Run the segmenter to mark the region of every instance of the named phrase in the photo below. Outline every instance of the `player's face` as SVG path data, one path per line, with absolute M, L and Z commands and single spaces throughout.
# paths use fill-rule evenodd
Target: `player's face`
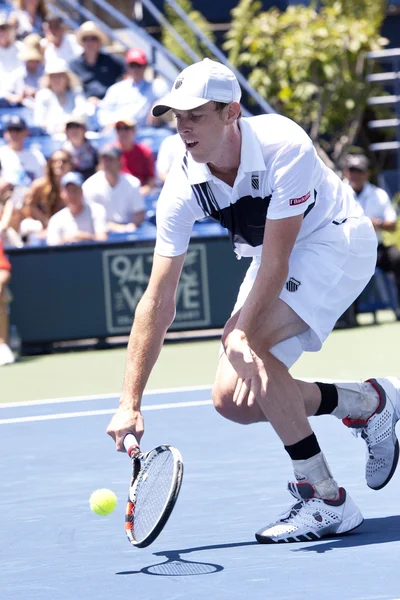
M 224 153 L 224 139 L 226 128 L 225 117 L 225 113 L 216 110 L 214 102 L 210 102 L 198 108 L 188 111 L 173 110 L 177 123 L 177 130 L 181 137 L 185 145 L 186 150 L 188 150 L 195 161 L 201 163 L 218 162 L 218 158 Z

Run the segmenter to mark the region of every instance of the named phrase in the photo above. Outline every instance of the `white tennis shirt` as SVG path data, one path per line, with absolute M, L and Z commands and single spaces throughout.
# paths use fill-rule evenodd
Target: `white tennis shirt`
M 319 158 L 310 139 L 301 127 L 286 117 L 273 114 L 248 118 L 241 118 L 239 122 L 242 138 L 240 166 L 233 187 L 213 176 L 207 165 L 196 163 L 187 152 L 183 152 L 181 160 L 176 160 L 171 168 L 157 204 L 157 238 L 155 250 L 157 254 L 170 257 L 180 255 L 187 250 L 193 225 L 196 220 L 208 216 L 218 221 L 230 231 L 236 256 L 260 256 L 261 252 L 266 219 L 280 219 L 303 214 L 304 218 L 298 237 L 298 241 L 333 221 L 339 223 L 350 217 L 359 217 L 363 212 L 347 186 Z
M 366 216 L 372 219 L 380 219 L 383 221 L 395 223 L 397 219 L 396 212 L 392 204 L 389 196 L 385 190 L 367 182 L 358 194 L 351 189 L 354 197 L 361 206 Z M 376 230 L 377 236 L 379 242 L 382 242 L 382 231 Z

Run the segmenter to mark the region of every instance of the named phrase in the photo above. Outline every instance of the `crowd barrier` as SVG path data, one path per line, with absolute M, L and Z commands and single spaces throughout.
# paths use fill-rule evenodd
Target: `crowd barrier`
M 61 341 L 128 335 L 130 330 L 135 309 L 148 283 L 152 261 L 154 245 L 154 232 L 150 227 L 138 234 L 116 235 L 106 242 L 66 246 L 11 249 L 8 253 L 12 266 L 11 292 L 13 296 L 10 319 L 17 328 L 24 345 L 46 344 Z M 178 289 L 176 317 L 171 327 L 172 331 L 222 328 L 233 307 L 241 281 L 249 264 L 249 259 L 236 260 L 229 239 L 218 224 L 213 235 L 213 227 L 203 226 L 195 229 L 188 251 Z

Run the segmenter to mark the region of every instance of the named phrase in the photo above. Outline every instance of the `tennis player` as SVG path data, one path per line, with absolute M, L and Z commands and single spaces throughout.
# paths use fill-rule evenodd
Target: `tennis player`
M 215 409 L 226 418 L 244 424 L 269 421 L 280 438 L 292 462 L 295 482 L 288 485 L 295 501 L 288 511 L 255 534 L 261 543 L 317 540 L 326 535 L 346 533 L 361 525 L 363 516 L 347 492 L 334 479 L 307 417 L 313 415 L 332 414 L 360 432 L 368 447 L 366 478 L 368 486 L 378 490 L 388 483 L 397 465 L 399 446 L 394 430 L 400 415 L 400 381 L 392 377 L 351 383 L 309 383 L 293 379 L 288 371 L 304 351 L 318 351 L 341 315 L 358 296 L 374 272 L 378 245 L 371 221 L 365 217 L 348 187 L 320 160 L 308 135 L 292 121 L 275 113 L 242 119 L 240 105 L 241 91 L 234 73 L 222 64 L 206 59 L 188 67 L 177 77 L 171 92 L 154 106 L 153 115 L 159 117 L 172 109 L 185 148 L 169 172 L 157 205 L 157 237 L 152 273 L 147 290 L 137 308 L 129 343 L 125 379 L 119 408 L 107 430 L 116 441 L 117 450 L 123 451 L 123 436 L 130 431 L 140 438 L 145 430 L 140 409 L 142 393 L 175 313 L 175 294 L 195 220 L 207 216 L 217 220 L 229 230 L 236 257 L 253 257 L 242 285 L 232 315 L 223 332 L 223 345 L 213 391 Z

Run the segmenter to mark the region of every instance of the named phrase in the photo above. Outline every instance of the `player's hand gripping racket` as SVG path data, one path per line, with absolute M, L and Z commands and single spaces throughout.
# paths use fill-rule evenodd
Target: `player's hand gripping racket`
M 132 478 L 130 487 L 125 519 L 125 527 L 128 540 L 137 547 L 142 548 L 151 544 L 162 531 L 173 509 L 181 487 L 183 472 L 183 466 L 181 454 L 177 449 L 168 445 L 161 445 L 146 453 L 141 453 L 136 439 L 133 434 L 127 434 L 124 439 L 124 446 L 132 461 Z

